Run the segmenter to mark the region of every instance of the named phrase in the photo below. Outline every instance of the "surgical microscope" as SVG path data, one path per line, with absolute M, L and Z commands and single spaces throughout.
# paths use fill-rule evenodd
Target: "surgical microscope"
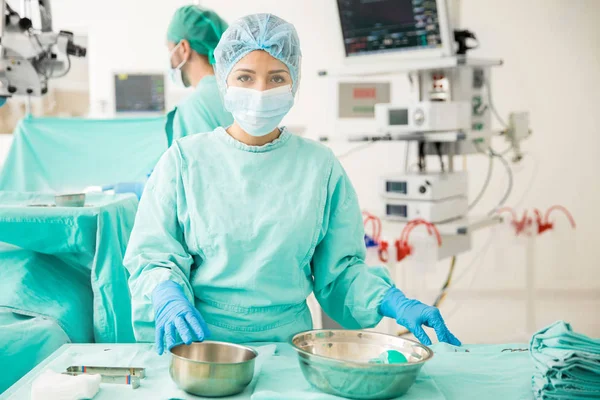
M 86 57 L 86 49 L 75 44 L 73 33 L 66 31 L 53 32 L 50 0 L 20 0 L 21 8 L 20 12 L 15 11 L 15 6 L 11 7 L 8 0 L 0 0 L 0 106 L 9 98 L 13 96 L 44 96 L 48 91 L 48 80 L 65 76 L 69 72 L 71 65 L 71 57 Z

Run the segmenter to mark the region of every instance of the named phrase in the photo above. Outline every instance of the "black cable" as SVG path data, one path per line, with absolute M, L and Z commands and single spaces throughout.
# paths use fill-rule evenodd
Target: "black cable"
M 419 141 L 419 146 L 418 150 L 419 154 L 418 155 L 419 159 L 418 163 L 420 172 L 424 172 L 426 168 L 425 155 L 425 142 L 423 141 Z
M 442 147 L 442 143 L 440 142 L 435 142 L 434 145 L 435 145 L 436 151 L 440 161 L 441 171 L 444 172 L 445 172 L 445 165 L 443 160 Z

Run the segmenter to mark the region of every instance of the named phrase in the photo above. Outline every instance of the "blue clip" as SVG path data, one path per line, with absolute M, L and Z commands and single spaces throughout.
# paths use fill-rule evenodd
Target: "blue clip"
M 365 245 L 367 248 L 378 247 L 378 243 L 372 238 L 369 236 L 365 234 L 364 239 Z

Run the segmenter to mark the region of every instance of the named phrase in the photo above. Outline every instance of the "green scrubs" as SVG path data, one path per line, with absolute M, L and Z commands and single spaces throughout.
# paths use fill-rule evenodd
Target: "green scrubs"
M 331 151 L 318 143 L 293 135 L 284 128 L 279 139 L 263 146 L 249 146 L 235 140 L 221 127 L 212 132 L 190 136 L 175 142 L 159 161 L 144 191 L 124 262 L 129 272 L 135 336 L 138 341 L 149 342 L 155 338 L 152 292 L 162 281 L 171 280 L 181 285 L 189 301 L 196 306 L 209 326 L 212 340 L 240 343 L 289 340 L 293 334 L 313 328 L 306 299 L 313 291 L 325 313 L 344 327 L 354 329 L 373 327 L 383 318 L 378 311 L 382 299 L 393 283 L 385 267 L 368 267 L 364 261 L 366 253 L 362 217 L 356 194 L 343 168 Z
M 224 109 L 222 98 L 219 91 L 215 76 L 206 76 L 200 81 L 192 95 L 181 103 L 167 115 L 166 131 L 168 143 L 169 147 L 174 141 L 183 137 L 198 133 L 212 132 L 218 127 L 229 127 L 233 122 L 233 118 L 230 113 Z

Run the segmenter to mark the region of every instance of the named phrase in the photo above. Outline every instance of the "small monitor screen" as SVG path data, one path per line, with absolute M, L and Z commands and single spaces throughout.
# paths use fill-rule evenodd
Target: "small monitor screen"
M 348 57 L 369 54 L 413 50 L 442 48 L 442 40 L 436 0 L 337 0 L 346 54 Z
M 154 75 L 148 74 L 116 74 L 114 79 L 116 111 L 119 112 L 161 113 L 165 111 L 165 97 L 164 76 L 159 74 Z
M 409 124 L 408 118 L 409 110 L 407 109 L 392 109 L 390 110 L 389 111 L 389 125 L 394 126 L 405 126 Z
M 406 182 L 402 181 L 387 181 L 386 184 L 386 192 L 389 193 L 393 193 L 406 194 L 407 192 L 407 186 Z
M 392 216 L 406 218 L 407 216 L 407 206 L 405 205 L 392 205 L 388 204 L 386 208 L 387 210 L 387 214 L 388 216 Z

